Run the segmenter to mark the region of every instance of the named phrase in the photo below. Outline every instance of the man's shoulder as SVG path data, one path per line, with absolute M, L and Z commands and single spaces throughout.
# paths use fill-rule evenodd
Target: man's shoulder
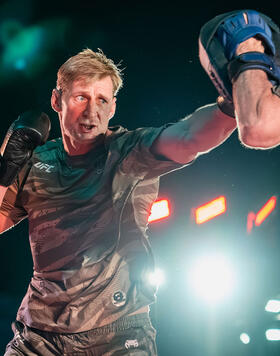
M 126 146 L 126 148 L 136 143 L 137 142 L 137 138 L 139 135 L 138 131 L 142 129 L 136 129 L 130 130 L 121 126 L 113 126 L 108 128 L 110 133 L 106 138 L 106 145 L 116 149 L 117 148 L 121 149 L 122 147 Z
M 37 147 L 34 151 L 34 152 L 36 155 L 40 155 L 46 153 L 59 149 L 59 146 L 60 148 L 62 144 L 62 140 L 61 138 L 57 138 L 46 142 L 44 145 L 40 146 Z
M 147 127 L 141 127 L 133 129 L 128 129 L 121 126 L 112 126 L 108 128 L 110 132 L 106 139 L 107 143 L 111 143 L 111 142 L 119 139 L 120 141 L 124 141 L 132 139 L 140 138 L 144 135 L 146 135 L 152 132 L 159 130 L 159 128 Z
M 108 148 L 109 146 L 111 147 L 117 145 L 119 145 L 126 142 L 127 138 L 131 135 L 131 131 L 124 127 L 119 125 L 115 126 L 112 126 L 108 127 L 108 130 L 105 141 L 105 144 Z

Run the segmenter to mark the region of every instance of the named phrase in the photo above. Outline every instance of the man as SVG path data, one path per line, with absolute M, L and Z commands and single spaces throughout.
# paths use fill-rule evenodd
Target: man
M 86 49 L 66 61 L 58 71 L 57 87 L 52 91 L 51 104 L 59 116 L 62 138 L 45 143 L 46 126 L 34 129 L 34 124 L 30 117 L 21 117 L 9 135 L 2 151 L 4 167 L 0 176 L 0 193 L 3 200 L 0 213 L 0 231 L 5 231 L 27 217 L 29 221 L 30 241 L 34 265 L 34 274 L 18 312 L 13 328 L 15 335 L 7 347 L 5 356 L 20 355 L 156 355 L 155 332 L 149 320 L 149 306 L 154 300 L 155 290 L 146 283 L 146 274 L 153 269 L 153 259 L 146 233 L 147 219 L 150 206 L 157 196 L 159 176 L 184 166 L 191 162 L 198 156 L 209 151 L 224 142 L 236 128 L 236 120 L 226 114 L 215 103 L 199 109 L 188 117 L 176 123 L 157 128 L 145 128 L 129 131 L 121 127 L 109 127 L 109 121 L 116 111 L 116 96 L 122 84 L 119 68 L 100 51 L 96 52 Z M 256 120 L 267 123 L 269 118 L 265 111 L 268 103 L 275 100 L 271 93 L 271 84 L 260 70 L 252 70 L 256 75 L 252 78 L 244 71 L 233 85 L 233 94 L 242 140 L 247 144 L 254 146 L 254 136 L 248 134 L 253 126 L 261 126 Z M 251 38 L 238 45 L 237 52 L 263 48 L 261 40 Z M 13 183 L 6 176 L 11 176 L 9 168 L 17 158 L 17 165 Z M 251 109 L 244 108 L 243 94 L 251 104 Z M 262 86 L 262 90 L 254 87 L 255 80 Z M 31 160 L 29 159 L 34 147 L 42 145 L 34 150 Z M 24 138 L 21 130 L 24 126 Z

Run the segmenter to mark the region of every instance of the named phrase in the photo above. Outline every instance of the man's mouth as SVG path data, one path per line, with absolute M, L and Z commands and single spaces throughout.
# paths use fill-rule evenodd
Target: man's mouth
M 80 126 L 82 130 L 88 132 L 92 130 L 96 125 L 89 125 L 80 123 Z

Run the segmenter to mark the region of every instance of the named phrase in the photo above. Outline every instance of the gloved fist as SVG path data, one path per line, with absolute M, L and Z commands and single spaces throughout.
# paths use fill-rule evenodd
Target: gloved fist
M 34 149 L 39 145 L 43 145 L 47 141 L 51 125 L 49 118 L 45 113 L 35 110 L 34 111 L 30 111 L 23 114 L 11 125 L 7 133 L 1 148 L 0 165 L 0 185 L 7 187 L 13 183 L 16 177 L 21 170 L 31 157 Z

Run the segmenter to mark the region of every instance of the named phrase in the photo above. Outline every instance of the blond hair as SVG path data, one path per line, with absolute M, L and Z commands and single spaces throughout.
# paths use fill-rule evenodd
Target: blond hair
M 57 75 L 57 89 L 61 90 L 62 92 L 66 90 L 69 85 L 74 81 L 78 79 L 87 78 L 95 78 L 101 79 L 107 76 L 110 76 L 113 84 L 113 95 L 116 96 L 123 83 L 121 69 L 110 59 L 106 57 L 102 50 L 98 49 L 98 52 L 95 52 L 88 48 L 69 58 L 59 69 Z

